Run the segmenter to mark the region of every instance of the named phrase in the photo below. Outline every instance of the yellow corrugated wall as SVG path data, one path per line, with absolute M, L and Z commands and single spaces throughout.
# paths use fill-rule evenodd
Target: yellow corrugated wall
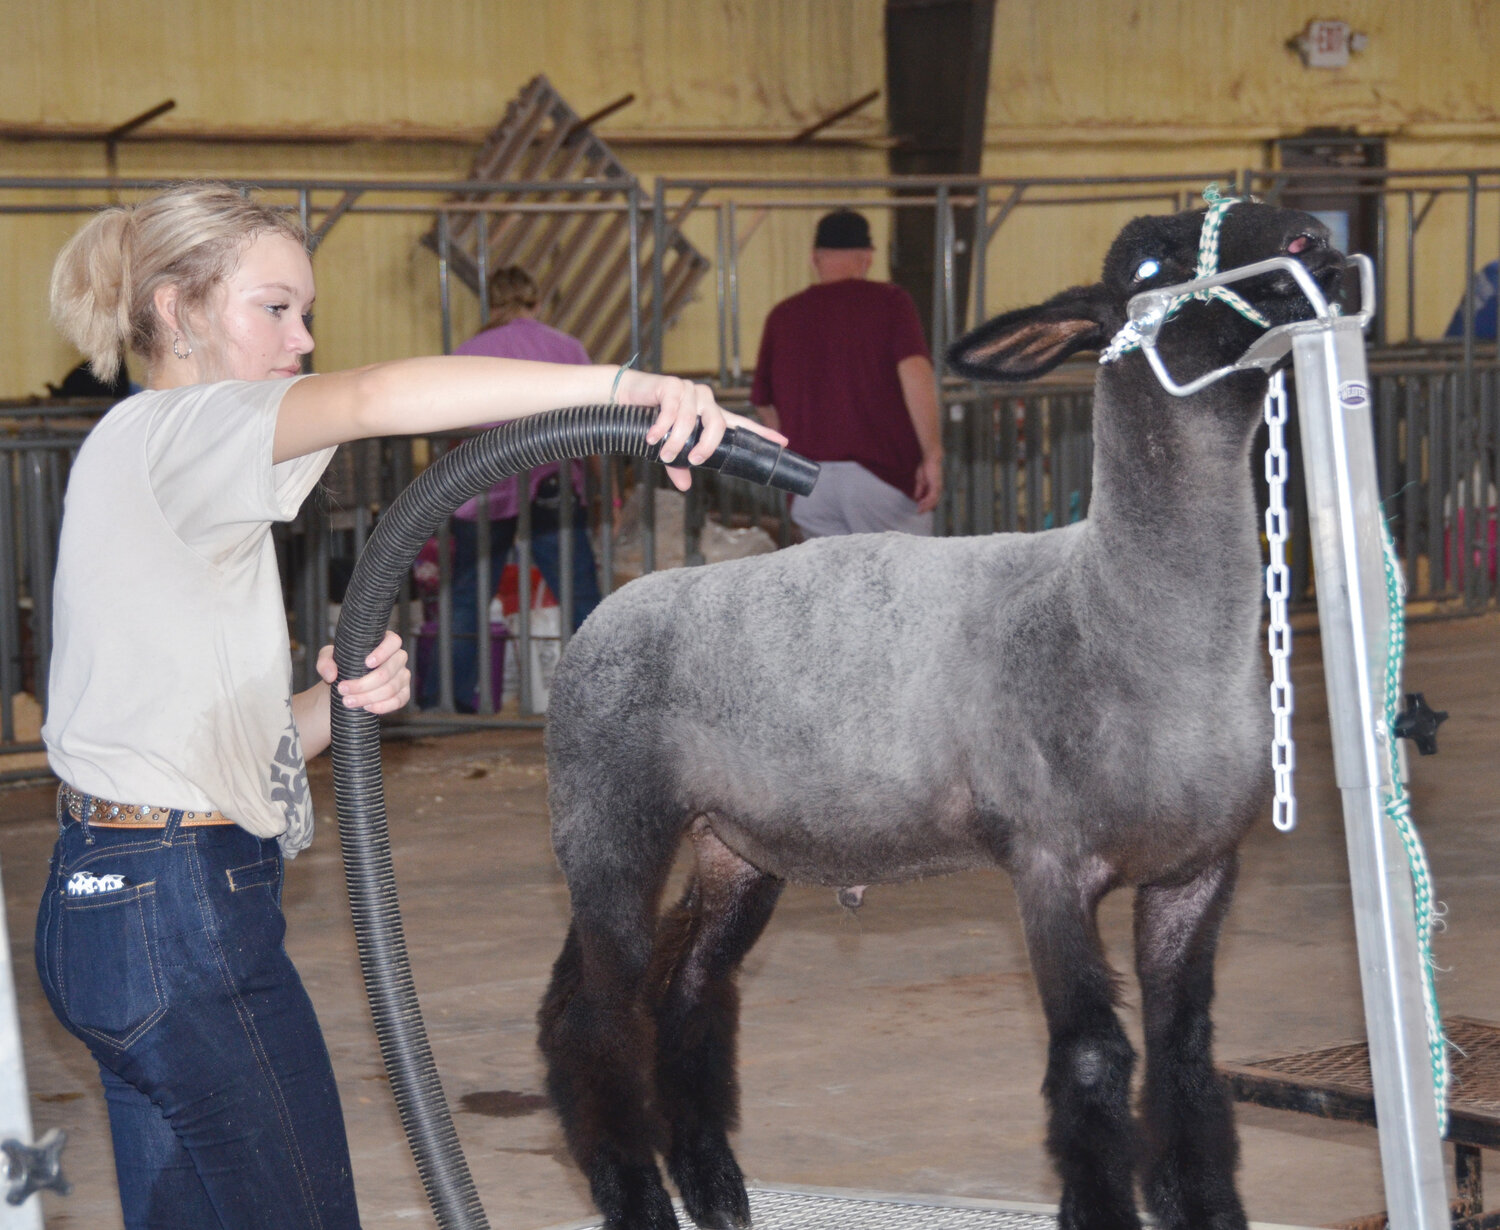
M 633 127 L 782 127 L 828 112 L 875 85 L 883 73 L 882 8 L 878 0 L 639 0 L 258 0 L 254 3 L 205 3 L 200 0 L 50 0 L 42 5 L 5 0 L 5 73 L 0 76 L 0 114 L 6 120 L 114 123 L 172 96 L 177 102 L 172 124 L 336 124 L 491 125 L 515 90 L 537 72 L 545 72 L 583 114 L 632 90 L 638 96 L 627 121 Z
M 727 132 L 789 134 L 884 83 L 882 6 L 872 0 L 545 0 L 260 0 L 255 4 L 205 4 L 192 0 L 51 0 L 41 6 L 5 0 L 5 36 L 0 45 L 0 126 L 108 127 L 171 97 L 177 108 L 156 122 L 158 131 L 399 128 L 481 134 L 499 122 L 507 103 L 535 74 L 544 72 L 580 115 L 634 92 L 636 101 L 600 129 L 647 133 Z M 318 256 L 317 363 L 332 368 L 439 348 L 435 259 L 415 242 L 426 222 L 352 216 L 339 223 Z M 118 170 L 125 176 L 460 178 L 468 172 L 473 149 L 454 144 L 311 146 L 136 142 L 120 145 Z M 38 391 L 77 360 L 46 322 L 45 292 L 50 258 L 78 220 L 0 218 L 0 281 L 13 308 L 0 338 L 0 395 Z M 727 150 L 707 153 L 627 148 L 617 151 L 632 171 L 759 173 L 880 174 L 885 166 L 882 152 Z M 103 144 L 0 141 L 0 174 L 102 175 Z M 714 335 L 711 291 L 678 333 L 690 339 L 679 361 L 709 367 Z M 845 126 L 875 135 L 884 129 L 879 103 Z M 456 293 L 458 334 L 475 322 L 467 291 Z
M 583 115 L 628 92 L 637 100 L 598 127 L 636 174 L 881 175 L 886 163 L 881 148 L 734 148 L 667 144 L 665 138 L 789 134 L 885 82 L 882 0 L 470 0 L 421 5 L 412 0 L 268 0 L 252 5 L 199 4 L 196 0 L 54 0 L 38 5 L 6 0 L 0 48 L 0 136 L 26 124 L 54 132 L 116 124 L 170 96 L 178 106 L 153 126 L 163 132 L 409 129 L 472 136 L 493 126 L 520 85 L 542 71 Z M 1366 0 L 1324 8 L 1283 0 L 997 0 L 984 170 L 993 175 L 1096 175 L 1148 172 L 1199 173 L 1265 165 L 1269 140 L 1322 124 L 1386 135 L 1392 166 L 1451 166 L 1500 164 L 1500 94 L 1493 85 L 1500 6 L 1487 0 Z M 423 221 L 347 217 L 317 256 L 319 365 L 333 367 L 437 349 L 439 341 L 435 260 L 416 243 Z M 450 178 L 466 173 L 472 151 L 460 143 L 308 145 L 183 142 L 122 144 L 118 169 L 126 176 Z M 1094 275 L 1104 246 L 1134 205 L 1019 211 L 1003 226 L 990 263 L 990 310 L 1017 305 Z M 35 391 L 63 374 L 74 358 L 46 323 L 45 290 L 49 260 L 77 219 L 0 217 L 0 279 L 10 311 L 0 337 L 0 395 Z M 770 215 L 746 246 L 741 285 L 745 360 L 752 361 L 761 317 L 773 299 L 804 285 L 812 209 Z M 1417 320 L 1423 332 L 1439 331 L 1463 285 L 1460 203 L 1435 206 L 1418 244 L 1424 270 Z M 105 163 L 101 143 L 0 140 L 0 174 L 101 174 Z M 1345 70 L 1309 70 L 1285 44 L 1313 17 L 1341 17 L 1370 41 Z M 711 279 L 668 342 L 668 364 L 705 370 L 717 364 Z M 876 137 L 884 130 L 884 99 L 841 124 L 838 131 Z M 1481 260 L 1500 242 L 1500 214 L 1489 200 L 1481 213 Z M 692 238 L 711 255 L 713 229 L 707 216 L 689 226 Z M 459 293 L 458 333 L 474 324 L 472 305 Z M 1392 300 L 1404 297 L 1404 271 L 1392 264 Z
M 1491 0 L 1337 0 L 1325 4 L 1296 0 L 1082 0 L 997 0 L 989 121 L 997 126 L 1095 126 L 1101 129 L 1164 126 L 1201 132 L 1221 127 L 1276 134 L 1311 124 L 1368 126 L 1393 130 L 1412 125 L 1494 122 L 1498 117 L 1493 67 L 1500 10 Z M 1343 69 L 1307 69 L 1286 43 L 1314 18 L 1344 20 L 1369 39 Z
M 1288 0 L 997 0 L 983 171 L 998 176 L 1175 173 L 1269 167 L 1269 142 L 1319 126 L 1386 137 L 1388 165 L 1401 168 L 1452 168 L 1500 165 L 1500 95 L 1495 67 L 1500 50 L 1500 5 L 1490 0 L 1362 0 L 1324 5 Z M 1020 210 L 1003 228 L 988 268 L 993 282 L 990 309 L 1021 304 L 1070 283 L 1094 279 L 1104 248 L 1131 206 L 1071 209 L 1065 229 L 1056 213 Z M 1416 325 L 1422 336 L 1442 331 L 1464 287 L 1462 197 L 1445 197 L 1435 205 L 1418 234 Z M 1314 18 L 1344 20 L 1368 39 L 1344 69 L 1308 68 L 1288 43 Z M 1388 284 L 1393 337 L 1406 331 L 1405 200 L 1397 197 L 1390 206 Z M 1479 199 L 1479 260 L 1493 259 L 1500 244 L 1500 212 L 1493 194 Z

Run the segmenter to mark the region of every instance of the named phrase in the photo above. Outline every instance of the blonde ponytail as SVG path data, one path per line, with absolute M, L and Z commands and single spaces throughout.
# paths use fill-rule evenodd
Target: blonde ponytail
M 61 332 L 88 360 L 96 378 L 111 384 L 119 371 L 122 355 L 131 335 L 129 301 L 131 216 L 127 209 L 115 206 L 96 215 L 64 246 L 53 267 L 50 292 L 52 319 Z
M 212 291 L 233 271 L 245 246 L 258 234 L 271 230 L 305 245 L 307 236 L 296 216 L 258 202 L 235 187 L 222 183 L 196 182 L 176 186 L 133 206 L 111 207 L 92 218 L 62 249 L 54 266 L 51 284 L 51 316 L 62 334 L 85 355 L 95 375 L 106 382 L 116 377 L 125 349 L 153 362 L 171 346 L 171 335 L 153 302 L 158 289 L 169 284 L 178 287 L 178 323 L 191 347 L 212 340 L 197 334 Z

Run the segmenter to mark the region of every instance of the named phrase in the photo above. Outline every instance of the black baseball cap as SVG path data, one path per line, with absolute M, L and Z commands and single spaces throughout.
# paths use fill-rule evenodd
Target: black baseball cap
M 847 209 L 842 209 L 826 215 L 818 222 L 814 243 L 814 248 L 831 249 L 873 249 L 873 244 L 868 223 L 863 214 Z

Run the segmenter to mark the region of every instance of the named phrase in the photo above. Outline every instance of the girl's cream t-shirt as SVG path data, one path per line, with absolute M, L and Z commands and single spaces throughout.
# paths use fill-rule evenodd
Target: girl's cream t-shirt
M 333 448 L 273 465 L 272 445 L 279 402 L 295 379 L 227 382 L 135 394 L 112 409 L 86 438 L 70 471 L 54 588 L 53 639 L 46 721 L 42 731 L 52 768 L 61 779 L 86 794 L 119 802 L 196 810 L 218 809 L 259 837 L 278 837 L 288 855 L 306 846 L 312 838 L 313 816 L 303 755 L 291 711 L 291 662 L 286 618 L 271 523 L 291 520 L 333 456 Z

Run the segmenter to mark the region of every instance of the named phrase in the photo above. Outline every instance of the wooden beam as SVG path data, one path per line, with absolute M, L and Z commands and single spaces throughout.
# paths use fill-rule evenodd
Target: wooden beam
M 627 93 L 593 113 L 577 120 L 568 130 L 563 139 L 565 145 L 572 142 L 580 133 L 592 128 L 597 123 L 627 106 L 634 101 L 636 96 L 632 93 Z
M 119 141 L 155 118 L 175 108 L 175 100 L 168 99 L 111 129 L 105 136 L 105 141 Z
M 814 135 L 879 98 L 881 91 L 876 89 L 825 116 L 793 136 L 789 143 L 794 145 L 809 142 Z
M 104 135 L 105 147 L 106 171 L 108 177 L 113 179 L 118 177 L 118 143 L 127 136 L 159 116 L 175 108 L 175 100 L 168 99 L 111 129 Z

